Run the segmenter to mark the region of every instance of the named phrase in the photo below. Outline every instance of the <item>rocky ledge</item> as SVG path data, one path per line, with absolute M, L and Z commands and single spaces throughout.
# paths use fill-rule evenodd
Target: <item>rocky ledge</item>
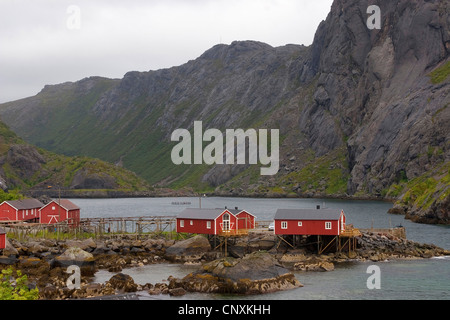
M 212 261 L 203 265 L 197 272 L 192 273 L 181 279 L 171 279 L 169 288 L 181 288 L 189 292 L 215 293 L 242 294 L 263 294 L 277 291 L 294 289 L 303 286 L 290 271 L 281 266 L 275 258 L 270 254 L 266 252 L 256 252 L 240 258 L 233 258 L 229 257 Z

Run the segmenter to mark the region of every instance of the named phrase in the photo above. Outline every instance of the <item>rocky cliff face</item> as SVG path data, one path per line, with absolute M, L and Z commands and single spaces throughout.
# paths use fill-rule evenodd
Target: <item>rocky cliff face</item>
M 369 30 L 367 25 L 369 1 L 336 0 L 326 20 L 322 22 L 310 47 L 291 45 L 276 48 L 254 41 L 234 42 L 230 45 L 216 45 L 198 58 L 179 67 L 147 72 L 130 72 L 120 80 L 90 78 L 77 82 L 47 87 L 37 96 L 0 106 L 0 115 L 22 137 L 40 146 L 73 155 L 84 154 L 119 163 L 141 175 L 152 183 L 176 187 L 187 186 L 220 194 L 328 196 L 362 196 L 402 198 L 415 181 L 449 161 L 449 53 L 450 49 L 449 6 L 446 1 L 377 1 L 381 11 L 381 29 Z M 280 173 L 273 177 L 260 177 L 255 166 L 176 166 L 171 163 L 170 153 L 175 144 L 170 141 L 170 134 L 177 128 L 192 129 L 194 121 L 203 121 L 204 129 L 249 128 L 279 128 L 281 137 Z M 448 172 L 440 170 L 433 178 L 439 186 L 434 200 L 445 205 L 449 196 Z M 427 199 L 427 207 L 434 207 Z

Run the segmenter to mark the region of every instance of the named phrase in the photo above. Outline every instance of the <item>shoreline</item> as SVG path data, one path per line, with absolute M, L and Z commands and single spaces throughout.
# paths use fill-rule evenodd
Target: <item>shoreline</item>
M 109 190 L 61 190 L 60 195 L 58 191 L 50 190 L 45 190 L 28 194 L 28 196 L 36 197 L 41 196 L 46 196 L 51 198 L 55 198 L 59 197 L 69 199 L 96 199 L 139 198 L 198 198 L 199 194 L 206 195 L 206 197 L 231 198 L 267 199 L 323 199 L 344 200 L 367 201 L 376 201 L 394 203 L 398 199 L 366 195 L 368 196 L 335 195 L 319 194 L 302 194 L 260 193 L 244 194 L 220 192 L 195 192 L 191 190 L 178 190 L 164 189 L 164 192 L 159 193 L 155 191 L 131 191 Z
M 181 260 L 167 254 L 169 248 L 182 241 L 168 240 L 164 238 L 125 236 L 119 238 L 114 236 L 100 239 L 70 240 L 34 239 L 26 241 L 11 240 L 11 245 L 0 258 L 0 268 L 5 269 L 10 266 L 28 276 L 30 283 L 35 283 L 40 292 L 40 299 L 81 299 L 124 294 L 143 290 L 152 295 L 161 294 L 174 294 L 169 290 L 181 289 L 166 283 L 138 285 L 131 279 L 120 280 L 126 283 L 114 284 L 113 278 L 103 284 L 93 283 L 95 273 L 99 270 L 107 270 L 118 275 L 125 269 L 140 267 L 151 264 L 172 263 L 185 265 L 191 269 L 194 264 L 200 266 L 224 256 L 221 251 L 214 251 L 211 247 L 191 255 L 188 247 L 179 254 Z M 291 271 L 320 272 L 329 272 L 342 263 L 384 262 L 426 259 L 450 256 L 450 251 L 431 244 L 421 244 L 405 239 L 389 238 L 381 234 L 364 234 L 358 242 L 358 248 L 353 256 L 345 252 L 336 253 L 316 254 L 303 249 L 277 248 L 267 241 L 271 239 L 256 236 L 252 239 L 248 239 L 244 249 L 249 252 L 268 252 L 281 265 Z M 81 289 L 69 290 L 66 284 L 68 276 L 66 269 L 69 264 L 78 264 L 81 268 Z M 66 264 L 56 263 L 69 248 L 76 248 L 90 257 L 84 261 L 69 260 Z

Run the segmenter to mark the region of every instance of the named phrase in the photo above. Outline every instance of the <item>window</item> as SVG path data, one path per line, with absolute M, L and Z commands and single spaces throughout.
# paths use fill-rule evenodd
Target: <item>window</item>
M 52 210 L 56 210 L 56 207 L 54 206 L 52 206 Z
M 298 221 L 298 227 L 302 227 L 302 221 Z
M 327 230 L 331 230 L 332 228 L 332 223 L 330 222 L 325 222 L 325 229 Z
M 229 231 L 230 229 L 230 215 L 226 213 L 226 214 L 223 215 L 223 225 L 222 230 L 225 231 Z
M 190 220 L 190 224 L 192 227 L 193 224 L 193 220 Z
M 211 221 L 207 221 L 207 226 L 206 224 L 207 228 L 207 229 L 211 229 Z
M 281 224 L 281 228 L 283 229 L 287 229 L 288 225 L 287 221 L 282 221 Z
M 183 228 L 184 228 L 184 220 L 180 220 L 180 227 Z

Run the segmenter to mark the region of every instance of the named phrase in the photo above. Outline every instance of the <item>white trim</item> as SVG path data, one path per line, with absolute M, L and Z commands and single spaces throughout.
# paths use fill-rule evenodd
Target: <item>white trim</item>
M 245 210 L 241 210 L 240 212 L 235 215 L 236 217 L 241 214 L 245 212 L 246 213 L 252 216 L 256 219 L 256 216 Z
M 281 221 L 281 229 L 283 230 L 287 230 L 288 228 L 288 221 Z
M 4 204 L 5 203 L 6 203 L 11 207 L 15 209 L 17 212 L 18 209 L 11 204 L 10 204 L 8 200 L 4 201 L 0 204 L 0 206 Z
M 47 216 L 51 218 L 50 219 L 48 223 L 52 223 L 53 218 L 57 224 L 59 222 L 57 217 L 59 216 L 57 215 L 49 215 Z
M 326 221 L 325 224 L 325 230 L 332 230 L 332 222 L 328 221 Z

